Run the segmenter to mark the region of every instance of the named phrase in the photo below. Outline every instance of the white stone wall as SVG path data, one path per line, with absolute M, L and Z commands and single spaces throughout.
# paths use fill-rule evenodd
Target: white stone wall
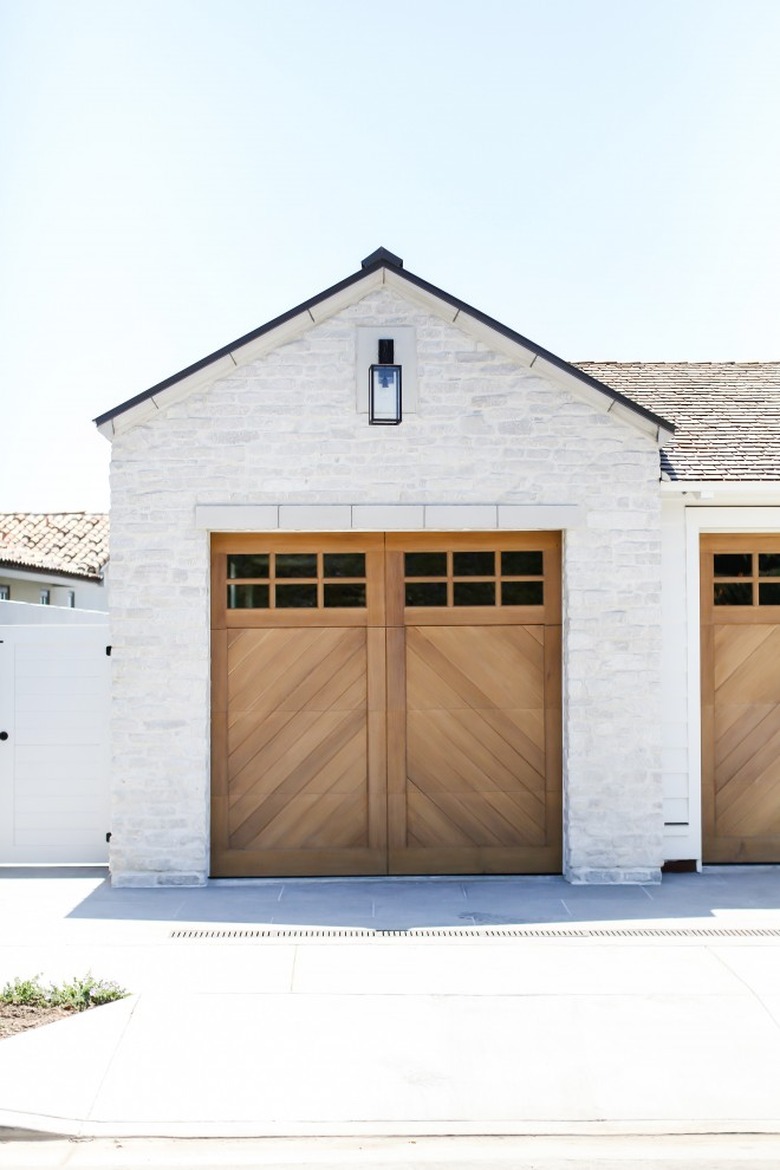
M 662 856 L 660 756 L 660 516 L 657 449 L 651 439 L 383 288 L 275 351 L 115 436 L 111 476 L 111 609 L 114 676 L 112 870 L 117 885 L 203 882 L 209 870 L 209 537 L 195 526 L 196 504 L 454 503 L 581 504 L 587 518 L 564 537 L 564 871 L 574 881 L 657 880 Z M 356 408 L 356 325 L 414 326 L 417 340 L 419 408 L 398 427 L 370 427 Z

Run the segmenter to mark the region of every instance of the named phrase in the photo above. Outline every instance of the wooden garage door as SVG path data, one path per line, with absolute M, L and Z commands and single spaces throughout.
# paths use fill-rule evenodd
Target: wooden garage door
M 213 685 L 212 872 L 216 875 L 477 872 L 560 872 L 560 546 L 558 534 L 345 536 L 218 536 L 213 538 Z
M 703 861 L 780 863 L 780 538 L 767 536 L 712 536 L 702 537 L 701 551 L 702 613 L 702 767 Z

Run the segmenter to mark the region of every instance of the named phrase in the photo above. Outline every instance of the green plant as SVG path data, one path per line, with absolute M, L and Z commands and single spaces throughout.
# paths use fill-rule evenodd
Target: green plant
M 79 1012 L 125 997 L 128 992 L 115 983 L 96 979 L 88 972 L 84 977 L 75 977 L 70 981 L 45 987 L 41 984 L 39 975 L 26 979 L 17 978 L 6 984 L 0 992 L 0 1002 L 16 1006 L 45 1007 L 61 1007 L 67 1010 Z
M 32 978 L 25 979 L 16 978 L 4 986 L 0 992 L 0 1002 L 16 1006 L 44 1006 L 49 1002 L 47 990 L 41 985 L 39 975 Z
M 76 977 L 60 986 L 52 985 L 50 989 L 50 997 L 49 1002 L 53 1005 L 76 1011 L 82 1011 L 125 997 L 128 993 L 115 983 L 97 980 L 89 973 L 82 977 Z

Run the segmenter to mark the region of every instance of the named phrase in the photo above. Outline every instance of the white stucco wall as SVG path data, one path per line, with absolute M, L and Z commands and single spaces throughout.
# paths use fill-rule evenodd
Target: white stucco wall
M 70 608 L 68 593 L 74 592 L 74 608 L 106 611 L 108 607 L 106 580 L 100 582 L 66 577 L 43 570 L 32 570 L 0 568 L 0 585 L 6 585 L 10 594 L 9 600 L 39 605 L 41 590 L 46 589 L 50 591 L 50 606 Z
M 384 288 L 309 330 L 305 335 L 114 436 L 111 478 L 113 726 L 112 874 L 117 885 L 203 882 L 208 874 L 209 745 L 209 535 L 194 523 L 198 504 L 581 504 L 583 521 L 565 532 L 563 581 L 564 819 L 565 874 L 575 881 L 657 880 L 664 853 L 660 748 L 660 513 L 657 448 L 650 438 Z M 355 359 L 357 326 L 410 326 L 416 333 L 418 410 L 397 427 L 369 427 L 357 408 Z

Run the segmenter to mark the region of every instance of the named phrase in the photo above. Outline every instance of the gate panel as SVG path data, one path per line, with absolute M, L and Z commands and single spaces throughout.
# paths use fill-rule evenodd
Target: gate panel
M 107 622 L 100 625 L 71 625 L 7 626 L 0 629 L 0 729 L 8 737 L 0 742 L 0 864 L 106 864 L 108 856 L 110 758 L 108 744 L 110 681 L 110 659 L 106 656 Z

